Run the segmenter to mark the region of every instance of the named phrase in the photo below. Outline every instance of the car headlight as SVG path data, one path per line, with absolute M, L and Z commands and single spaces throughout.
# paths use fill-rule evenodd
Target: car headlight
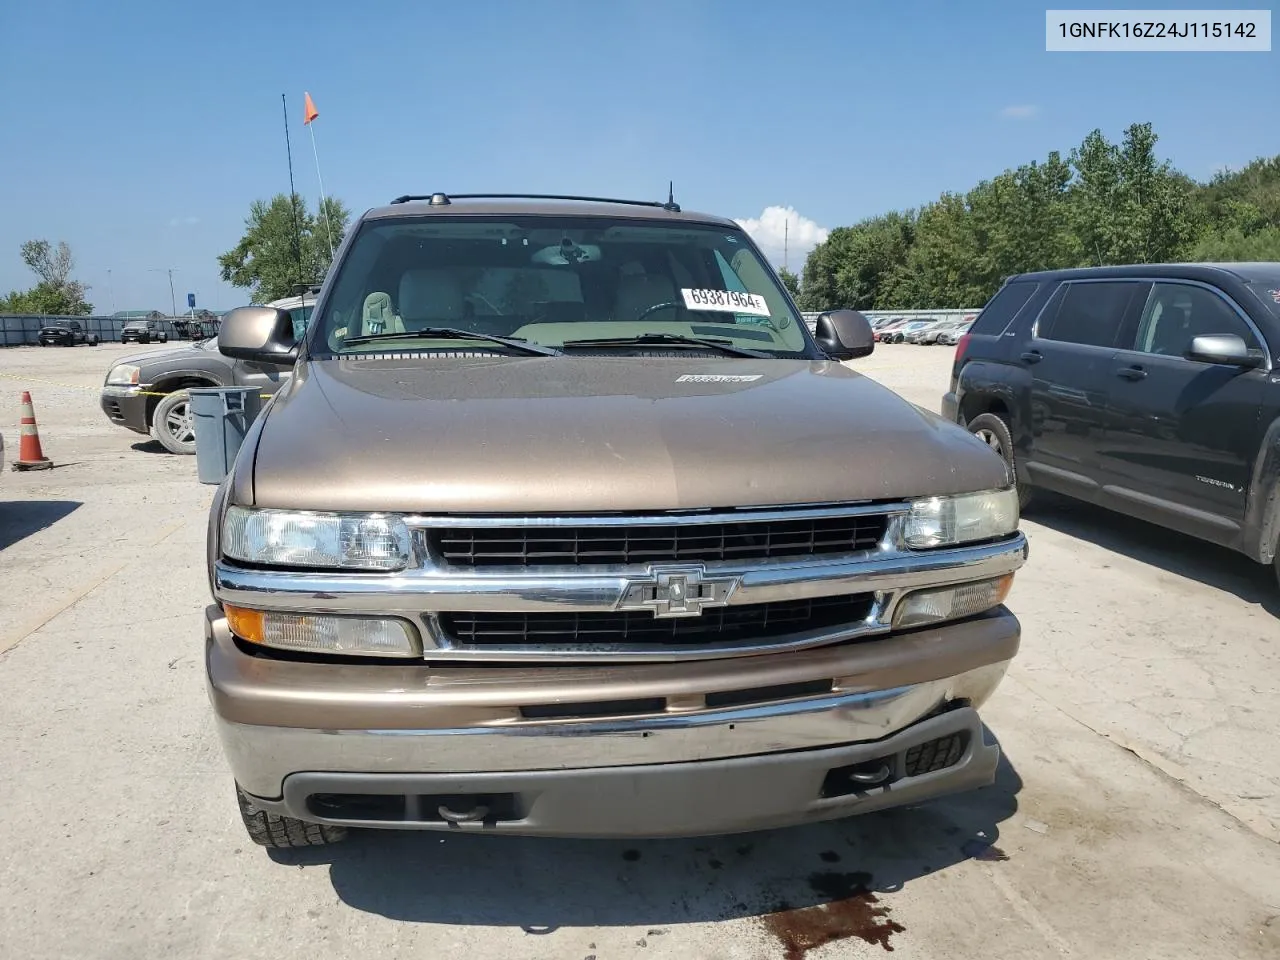
M 1005 536 L 1017 532 L 1019 520 L 1018 496 L 1015 487 L 956 496 L 927 498 L 912 501 L 905 529 L 905 543 L 911 549 L 923 549 L 951 546 Z
M 245 508 L 232 505 L 225 513 L 222 530 L 222 550 L 225 555 L 236 560 L 267 565 L 320 568 L 395 571 L 407 568 L 411 557 L 411 542 L 408 527 L 401 517 L 382 514 L 346 514 Z
M 122 385 L 126 386 L 139 384 L 140 369 L 137 365 L 119 364 L 110 369 L 106 379 L 106 385 Z

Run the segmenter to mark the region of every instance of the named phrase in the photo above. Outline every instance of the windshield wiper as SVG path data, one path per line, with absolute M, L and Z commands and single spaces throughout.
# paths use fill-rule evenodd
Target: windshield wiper
M 412 331 L 371 334 L 352 337 L 344 337 L 344 345 L 350 345 L 404 339 L 456 339 L 480 341 L 498 344 L 530 355 L 559 356 L 561 352 L 553 348 L 535 344 L 521 338 L 509 338 L 449 327 L 431 327 Z
M 729 355 L 752 358 L 773 359 L 772 355 L 733 344 L 731 340 L 720 338 L 704 338 L 668 333 L 647 333 L 632 337 L 601 338 L 570 340 L 562 344 L 562 348 L 646 345 L 682 345 L 695 346 L 718 351 Z

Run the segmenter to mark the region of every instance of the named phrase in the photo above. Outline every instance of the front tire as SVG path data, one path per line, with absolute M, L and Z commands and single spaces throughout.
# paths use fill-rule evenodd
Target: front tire
M 1014 452 L 1014 445 L 1007 419 L 999 414 L 983 413 L 972 419 L 967 426 L 970 432 L 987 444 L 990 448 L 1004 459 L 1015 479 L 1020 509 L 1025 509 L 1031 501 L 1032 491 L 1029 485 L 1018 481 Z
M 243 822 L 251 840 L 256 844 L 265 847 L 279 849 L 319 846 L 342 841 L 347 837 L 346 827 L 311 823 L 294 818 L 276 815 L 257 808 L 248 795 L 237 785 L 236 790 L 238 804 Z
M 176 390 L 162 398 L 155 408 L 153 419 L 153 425 L 157 439 L 169 452 L 180 455 L 193 455 L 196 451 L 194 423 L 188 390 Z

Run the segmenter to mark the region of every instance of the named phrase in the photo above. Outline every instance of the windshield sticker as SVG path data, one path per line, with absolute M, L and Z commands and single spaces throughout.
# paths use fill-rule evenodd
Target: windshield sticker
M 678 377 L 676 382 L 681 383 L 728 383 L 753 382 L 762 378 L 762 374 L 747 375 L 699 374 L 685 374 Z
M 708 311 L 745 314 L 768 317 L 771 312 L 762 296 L 735 291 L 681 288 L 681 291 L 686 308 L 692 311 Z
M 1277 304 L 1280 304 L 1280 289 L 1272 289 L 1267 291 L 1268 293 Z

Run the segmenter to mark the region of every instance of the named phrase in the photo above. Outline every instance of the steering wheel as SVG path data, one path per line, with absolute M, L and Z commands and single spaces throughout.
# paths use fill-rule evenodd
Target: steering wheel
M 636 322 L 642 321 L 649 315 L 659 310 L 676 307 L 676 308 L 682 307 L 684 302 L 670 301 L 652 305 L 642 311 L 636 318 Z

